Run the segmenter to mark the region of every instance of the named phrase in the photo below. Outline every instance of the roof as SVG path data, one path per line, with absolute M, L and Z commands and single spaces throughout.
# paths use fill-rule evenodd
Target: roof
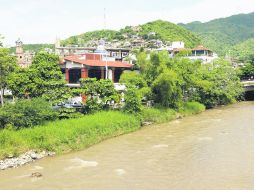
M 186 51 L 191 51 L 193 49 L 185 48 L 176 48 L 172 50 L 175 52 Z
M 197 51 L 201 51 L 203 50 L 208 51 L 212 51 L 208 49 L 201 45 L 197 47 L 192 49 L 192 50 Z
M 210 50 L 209 49 L 204 47 L 204 46 L 201 45 L 197 47 L 192 49 L 186 48 L 177 48 L 173 50 L 174 52 L 187 51 L 212 51 Z
M 82 59 L 82 56 L 67 56 L 63 58 L 65 59 L 63 60 L 68 61 L 76 63 L 93 67 L 105 67 L 107 63 L 108 68 L 109 67 L 118 68 L 129 68 L 133 67 L 133 65 L 125 62 L 115 61 L 109 61 L 95 60 L 90 60 Z

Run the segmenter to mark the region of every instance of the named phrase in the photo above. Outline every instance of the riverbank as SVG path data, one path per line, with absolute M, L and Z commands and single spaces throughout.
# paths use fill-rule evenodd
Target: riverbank
M 166 109 L 144 108 L 140 115 L 131 115 L 116 111 L 101 112 L 91 115 L 87 115 L 80 118 L 50 122 L 43 126 L 37 126 L 33 128 L 23 129 L 18 131 L 8 130 L 4 130 L 0 131 L 0 159 L 4 159 L 0 163 L 0 168 L 6 169 L 22 165 L 23 155 L 32 150 L 39 154 L 44 151 L 49 152 L 53 152 L 57 154 L 68 153 L 66 152 L 81 150 L 107 139 L 128 133 L 138 130 L 143 124 L 151 124 L 168 122 L 180 117 L 199 113 L 205 110 L 203 105 L 196 103 L 190 103 L 185 105 L 183 109 L 178 112 L 171 109 Z M 11 162 L 6 162 L 6 158 L 10 157 L 12 161 L 22 164 L 18 164 Z M 30 158 L 23 164 L 26 164 L 35 160 Z M 6 165 L 1 168 L 1 163 Z

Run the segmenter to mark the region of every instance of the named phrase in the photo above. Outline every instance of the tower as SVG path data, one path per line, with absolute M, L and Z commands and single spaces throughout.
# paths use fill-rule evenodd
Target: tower
M 24 57 L 23 44 L 23 43 L 19 38 L 16 42 L 16 53 L 17 61 L 20 66 L 23 64 Z

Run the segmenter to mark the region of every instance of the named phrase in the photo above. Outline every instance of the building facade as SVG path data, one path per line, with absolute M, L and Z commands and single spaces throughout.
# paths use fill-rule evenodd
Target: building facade
M 33 58 L 35 55 L 35 53 L 32 53 L 28 51 L 24 51 L 23 47 L 23 43 L 19 38 L 16 42 L 16 56 L 18 65 L 22 68 L 28 68 L 32 63 Z

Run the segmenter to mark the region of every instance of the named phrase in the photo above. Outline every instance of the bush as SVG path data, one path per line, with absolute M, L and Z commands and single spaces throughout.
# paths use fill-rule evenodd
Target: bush
M 180 109 L 180 113 L 184 114 L 185 115 L 191 115 L 200 113 L 204 111 L 205 111 L 206 107 L 202 104 L 197 102 L 187 102 L 182 106 L 184 107 Z
M 2 128 L 13 126 L 14 129 L 17 129 L 31 127 L 36 125 L 43 124 L 44 122 L 57 119 L 57 112 L 53 110 L 52 106 L 46 101 L 44 99 L 36 98 L 37 99 L 25 100 L 20 100 L 18 101 L 14 104 L 7 104 L 3 107 L 0 110 L 0 127 Z
M 170 70 L 166 70 L 158 76 L 155 80 L 152 85 L 152 91 L 154 95 L 155 101 L 155 102 L 164 107 L 172 108 L 176 109 L 179 108 L 180 105 L 182 101 L 182 90 L 181 90 L 177 74 L 174 71 Z
M 141 120 L 146 122 L 161 123 L 170 121 L 176 118 L 176 111 L 172 110 L 173 109 L 157 108 L 142 108 L 141 116 Z
M 136 88 L 131 87 L 130 86 L 125 94 L 125 100 L 124 111 L 128 113 L 139 113 L 141 110 L 141 99 L 138 93 Z

